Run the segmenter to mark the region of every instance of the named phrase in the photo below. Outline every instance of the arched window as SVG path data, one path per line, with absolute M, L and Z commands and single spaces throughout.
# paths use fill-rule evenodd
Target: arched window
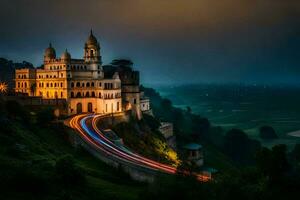
M 90 83 L 88 81 L 86 84 L 86 87 L 90 87 Z
M 50 87 L 53 87 L 53 83 L 50 83 Z
M 73 89 L 74 85 L 74 82 L 71 82 L 71 86 Z
M 80 70 L 83 70 L 83 66 L 79 67 L 82 69 Z
M 27 87 L 27 83 L 25 81 L 25 89 Z
M 74 98 L 74 92 L 71 92 L 71 98 Z
M 18 88 L 20 88 L 20 82 L 18 82 Z
M 87 70 L 87 66 L 84 66 L 84 69 Z
M 50 66 L 50 70 L 52 70 L 52 66 Z
M 99 98 L 101 98 L 101 92 L 99 92 Z
M 61 87 L 63 87 L 63 83 L 61 81 L 60 86 Z
M 76 96 L 77 98 L 81 97 L 81 93 L 79 92 L 77 92 Z
M 54 83 L 54 87 L 57 87 L 57 83 Z
M 89 92 L 86 92 L 86 97 L 90 97 L 90 96 Z
M 85 87 L 85 85 L 86 84 L 82 83 L 82 87 Z
M 76 85 L 76 87 L 80 87 L 80 82 L 77 82 Z
M 95 97 L 95 92 L 93 91 L 92 93 L 92 97 Z
M 94 82 L 92 82 L 91 85 L 91 87 L 94 87 Z
M 63 92 L 61 92 L 61 98 L 63 98 Z

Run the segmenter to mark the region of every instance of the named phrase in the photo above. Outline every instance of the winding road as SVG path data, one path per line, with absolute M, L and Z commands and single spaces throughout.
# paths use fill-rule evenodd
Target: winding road
M 76 130 L 79 135 L 83 140 L 86 143 L 95 150 L 108 158 L 120 163 L 124 164 L 130 167 L 140 168 L 146 170 L 146 171 L 159 172 L 170 174 L 174 174 L 178 171 L 175 167 L 154 161 L 146 158 L 133 152 L 127 148 L 123 145 L 117 145 L 106 137 L 102 130 L 100 130 L 97 126 L 98 121 L 108 116 L 107 115 L 85 114 L 75 115 L 69 122 L 70 127 Z M 210 180 L 210 177 L 200 174 L 192 174 L 200 181 L 206 181 Z

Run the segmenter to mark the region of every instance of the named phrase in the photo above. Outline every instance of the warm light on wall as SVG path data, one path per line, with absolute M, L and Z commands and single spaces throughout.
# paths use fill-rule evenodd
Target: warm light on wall
M 1 84 L 0 82 L 0 93 L 6 93 L 8 89 L 8 85 L 6 83 L 2 82 Z

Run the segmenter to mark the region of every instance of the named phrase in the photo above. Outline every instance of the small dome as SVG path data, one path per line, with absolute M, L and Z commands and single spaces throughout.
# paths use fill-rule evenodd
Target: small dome
M 56 57 L 56 53 L 54 48 L 53 48 L 51 43 L 50 42 L 49 46 L 45 51 L 45 52 L 44 56 L 48 58 L 55 59 Z
M 61 59 L 64 60 L 71 60 L 71 56 L 69 52 L 68 53 L 67 48 L 63 54 L 62 53 Z
M 113 79 L 119 79 L 119 73 L 117 72 L 116 71 L 113 75 Z
M 90 35 L 87 40 L 86 43 L 88 45 L 93 45 L 97 46 L 98 44 L 98 42 L 96 38 L 93 34 L 92 30 L 91 29 Z

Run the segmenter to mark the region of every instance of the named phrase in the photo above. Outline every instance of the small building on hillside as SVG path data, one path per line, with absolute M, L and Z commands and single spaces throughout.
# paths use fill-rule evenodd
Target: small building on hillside
M 172 136 L 173 136 L 173 124 L 169 122 L 161 122 L 161 127 L 160 125 L 159 130 L 163 135 L 166 139 Z
M 168 144 L 168 146 L 175 150 L 176 150 L 177 145 L 176 144 L 176 136 L 174 136 L 173 129 L 173 124 L 169 122 L 161 122 L 161 127 L 160 125 L 159 130 L 162 134 L 166 140 L 167 144 Z
M 147 97 L 145 96 L 143 91 L 141 91 L 140 96 L 140 109 L 142 113 L 152 115 L 153 117 L 153 115 L 150 105 L 150 101 L 149 97 Z
M 192 163 L 190 164 L 195 164 L 199 167 L 202 167 L 204 163 L 204 161 L 203 150 L 202 145 L 194 143 L 189 143 L 191 144 L 188 144 L 183 147 L 184 153 L 188 162 Z

